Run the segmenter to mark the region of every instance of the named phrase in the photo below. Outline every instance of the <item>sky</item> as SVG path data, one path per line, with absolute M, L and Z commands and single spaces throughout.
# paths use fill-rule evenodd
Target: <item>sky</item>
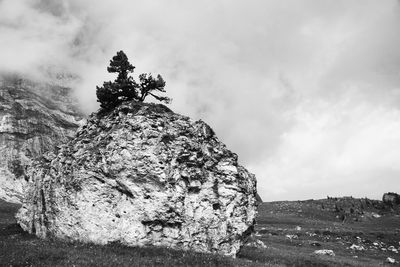
M 239 162 L 257 177 L 259 194 L 264 201 L 316 199 L 328 196 L 348 196 L 380 199 L 385 191 L 400 192 L 400 2 L 393 0 L 250 0 L 243 1 L 213 0 L 148 0 L 144 1 L 118 0 L 109 1 L 79 0 L 0 0 L 0 72 L 18 72 L 29 78 L 59 83 L 60 74 L 68 73 L 68 85 L 72 87 L 85 112 L 89 113 L 98 110 L 94 87 L 115 78 L 105 71 L 112 56 L 122 49 L 135 67 L 135 75 L 146 72 L 160 73 L 166 81 L 167 95 L 173 98 L 170 108 L 179 113 L 206 121 L 215 131 L 219 139 L 239 156 Z

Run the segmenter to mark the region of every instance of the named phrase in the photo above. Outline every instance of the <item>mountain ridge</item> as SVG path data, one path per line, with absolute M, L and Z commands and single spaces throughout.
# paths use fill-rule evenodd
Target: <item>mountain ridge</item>
M 0 152 L 0 198 L 16 203 L 21 203 L 25 186 L 27 182 L 25 179 L 25 169 L 31 163 L 32 159 L 37 157 L 48 151 L 53 150 L 56 145 L 67 141 L 73 136 L 76 130 L 83 122 L 84 115 L 80 110 L 70 88 L 51 84 L 38 82 L 22 78 L 22 76 L 13 74 L 0 74 Z

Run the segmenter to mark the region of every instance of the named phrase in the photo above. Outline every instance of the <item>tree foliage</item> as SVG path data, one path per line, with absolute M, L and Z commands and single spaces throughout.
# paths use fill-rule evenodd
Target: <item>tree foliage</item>
M 157 91 L 165 94 L 165 82 L 159 73 L 155 79 L 151 74 L 140 74 L 138 84 L 129 74 L 133 73 L 135 68 L 129 61 L 127 56 L 123 51 L 119 51 L 110 61 L 110 65 L 106 68 L 109 73 L 116 73 L 118 74 L 117 78 L 113 81 L 104 82 L 102 87 L 97 86 L 96 89 L 97 101 L 100 102 L 100 107 L 104 109 L 111 109 L 118 105 L 123 101 L 132 100 L 143 102 L 149 95 L 162 102 L 168 103 L 172 100 L 168 97 L 156 95 Z

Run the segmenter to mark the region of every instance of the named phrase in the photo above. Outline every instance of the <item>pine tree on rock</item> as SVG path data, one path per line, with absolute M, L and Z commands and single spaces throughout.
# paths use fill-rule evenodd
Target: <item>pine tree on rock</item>
M 139 74 L 139 84 L 128 74 L 133 73 L 135 68 L 129 61 L 127 56 L 123 51 L 119 51 L 110 61 L 110 65 L 106 68 L 109 73 L 118 73 L 117 79 L 113 82 L 110 81 L 104 82 L 102 87 L 96 87 L 97 102 L 100 102 L 100 107 L 104 109 L 112 109 L 124 101 L 129 100 L 133 100 L 143 102 L 148 95 L 150 95 L 162 102 L 168 103 L 172 100 L 167 97 L 156 95 L 154 91 L 166 92 L 164 88 L 165 86 L 165 82 L 159 74 L 156 79 L 150 74 Z
M 168 103 L 172 100 L 170 98 L 161 96 L 155 95 L 152 91 L 166 92 L 164 88 L 166 83 L 165 82 L 163 78 L 158 74 L 156 79 L 151 76 L 153 75 L 149 74 L 140 74 L 139 76 L 140 86 L 139 101 L 144 101 L 145 98 L 149 95 L 153 96 L 155 98 L 160 101 L 167 103 Z

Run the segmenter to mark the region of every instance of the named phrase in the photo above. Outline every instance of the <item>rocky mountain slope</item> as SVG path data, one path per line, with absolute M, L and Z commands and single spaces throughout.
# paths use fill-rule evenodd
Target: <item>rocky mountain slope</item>
M 82 116 L 72 98 L 70 89 L 65 87 L 47 84 L 39 83 L 23 79 L 15 75 L 0 75 L 0 198 L 11 202 L 20 203 L 27 178 L 25 174 L 26 165 L 29 165 L 32 159 L 52 149 L 58 144 L 67 142 L 74 134 L 79 125 L 83 123 Z
M 89 117 L 87 122 L 77 133 L 74 139 L 62 147 L 55 155 L 49 154 L 28 168 L 27 176 L 33 181 L 23 206 L 18 213 L 18 220 L 23 229 L 42 238 L 51 237 L 104 244 L 116 242 L 131 246 L 164 246 L 187 250 L 216 253 L 235 256 L 254 227 L 256 212 L 256 177 L 238 164 L 238 157 L 219 141 L 212 129 L 202 121 L 194 121 L 187 117 L 175 113 L 162 105 L 140 103 L 127 101 L 108 113 L 94 113 Z

